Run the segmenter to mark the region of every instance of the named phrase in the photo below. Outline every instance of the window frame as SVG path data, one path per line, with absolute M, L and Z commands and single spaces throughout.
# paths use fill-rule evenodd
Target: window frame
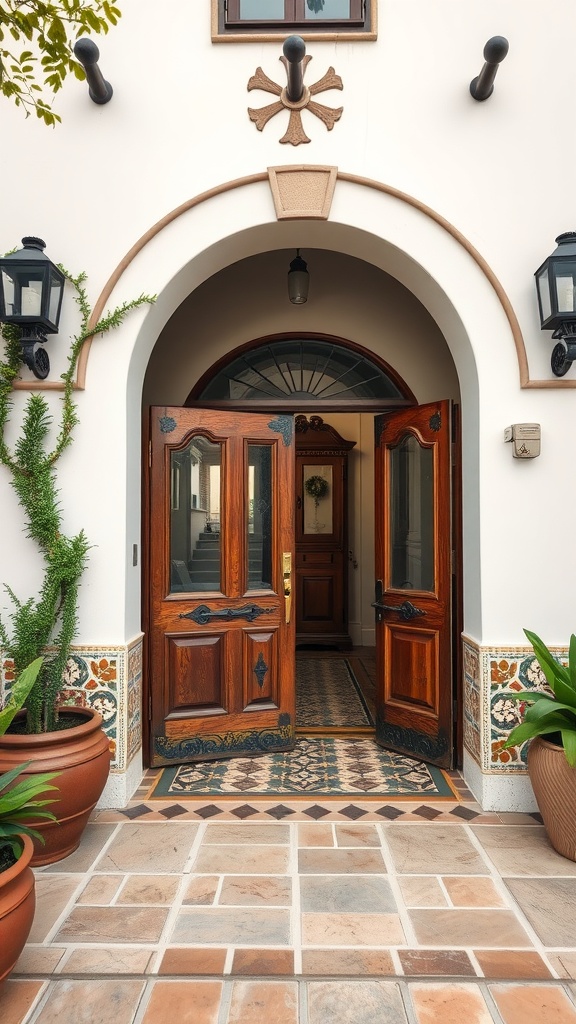
M 243 22 L 239 18 L 239 10 L 240 0 L 212 0 L 212 42 L 249 42 L 276 41 L 293 32 L 297 33 L 305 40 L 328 40 L 355 39 L 359 41 L 374 41 L 377 37 L 377 0 L 350 0 L 352 9 L 351 18 L 346 20 L 336 19 L 307 20 L 303 17 L 305 0 L 284 0 L 285 8 L 285 18 L 281 20 Z

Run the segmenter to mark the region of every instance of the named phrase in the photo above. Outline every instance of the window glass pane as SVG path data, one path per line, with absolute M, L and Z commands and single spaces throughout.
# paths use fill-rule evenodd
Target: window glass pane
M 272 494 L 272 448 L 268 445 L 248 444 L 248 508 L 247 531 L 248 571 L 247 573 L 248 589 L 272 589 L 272 524 L 273 513 Z
M 305 7 L 305 20 L 338 19 L 349 19 L 351 15 L 350 8 L 350 0 L 306 0 Z
M 390 573 L 390 586 L 395 589 L 411 589 L 434 591 L 434 498 L 433 449 L 421 447 L 414 435 L 404 437 L 398 446 L 389 450 L 391 491 L 389 534 L 391 558 Z
M 331 534 L 333 530 L 333 494 L 332 465 L 322 466 L 317 465 L 303 465 L 303 488 L 304 534 Z
M 170 501 L 171 505 L 170 550 L 170 593 L 221 590 L 220 521 L 221 445 L 196 436 L 184 450 L 171 453 Z
M 284 0 L 240 0 L 240 20 L 283 20 L 285 15 L 284 4 Z

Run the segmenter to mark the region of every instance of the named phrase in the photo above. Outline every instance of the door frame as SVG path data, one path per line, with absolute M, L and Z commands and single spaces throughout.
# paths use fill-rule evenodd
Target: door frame
M 452 507 L 451 511 L 452 529 L 452 620 L 453 624 L 451 649 L 452 677 L 454 767 L 461 767 L 463 758 L 463 689 L 461 639 L 463 627 L 463 577 L 461 408 L 453 401 L 452 444 Z M 150 609 L 149 593 L 150 579 L 150 561 L 149 557 L 151 524 L 150 493 L 151 443 L 149 405 L 142 410 L 142 571 L 142 628 L 144 635 L 143 646 L 142 717 L 142 745 L 144 768 L 149 767 L 150 729 L 152 702 L 152 690 L 149 667 Z M 376 410 L 374 400 L 355 399 L 339 403 L 338 410 L 333 404 L 329 411 L 320 401 L 313 411 L 361 412 L 376 415 L 398 410 L 398 401 L 389 404 L 383 399 Z M 226 406 L 237 411 L 255 411 L 255 405 L 262 413 L 279 415 L 287 410 L 271 399 L 269 403 L 231 402 Z M 222 408 L 222 403 L 203 400 L 202 408 Z M 184 407 L 201 406 L 199 401 L 189 400 Z M 404 407 L 416 406 L 418 402 L 407 400 Z

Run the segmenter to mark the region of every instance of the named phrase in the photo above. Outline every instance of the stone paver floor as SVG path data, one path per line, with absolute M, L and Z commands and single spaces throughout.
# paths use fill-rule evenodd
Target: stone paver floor
M 0 989 L 0 1022 L 9 1024 L 319 1024 L 576 1024 L 576 864 L 555 854 L 534 815 L 484 814 L 474 801 L 377 804 L 355 800 L 354 809 L 324 800 L 309 800 L 271 816 L 270 805 L 230 803 L 227 811 L 208 811 L 206 804 L 142 804 L 142 793 L 126 810 L 96 812 L 78 851 L 65 860 L 37 871 L 37 911 L 30 939 L 13 975 Z

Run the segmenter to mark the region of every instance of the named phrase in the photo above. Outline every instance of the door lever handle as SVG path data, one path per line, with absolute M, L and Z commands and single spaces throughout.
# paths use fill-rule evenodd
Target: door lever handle
M 283 562 L 282 566 L 283 572 L 283 585 L 285 604 L 285 620 L 286 624 L 290 624 L 291 616 L 292 590 L 292 556 L 291 552 L 283 552 Z
M 412 602 L 406 600 L 399 605 L 390 606 L 378 601 L 373 602 L 371 606 L 375 608 L 378 616 L 378 621 L 381 621 L 382 612 L 394 612 L 400 615 L 403 619 L 407 621 L 415 617 L 426 615 L 426 611 L 416 607 Z

